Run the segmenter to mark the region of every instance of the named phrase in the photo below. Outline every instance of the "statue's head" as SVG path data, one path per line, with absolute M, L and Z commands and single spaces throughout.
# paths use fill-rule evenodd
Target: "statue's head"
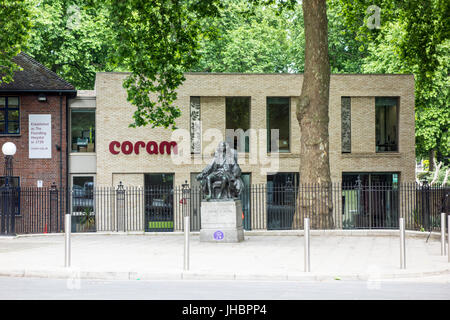
M 227 149 L 227 143 L 225 142 L 221 142 L 219 145 L 219 150 L 224 154 L 226 153 Z

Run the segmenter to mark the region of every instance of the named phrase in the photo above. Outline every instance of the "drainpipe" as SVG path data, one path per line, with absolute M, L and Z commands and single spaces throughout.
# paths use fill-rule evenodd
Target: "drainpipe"
M 69 127 L 69 99 L 67 95 L 66 98 L 66 142 L 67 140 L 66 147 L 66 196 L 66 213 L 70 212 L 69 203 L 69 192 L 68 194 L 69 188 L 69 172 L 70 174 L 69 165 L 69 145 L 71 149 L 71 143 L 69 140 L 70 134 L 68 133 Z

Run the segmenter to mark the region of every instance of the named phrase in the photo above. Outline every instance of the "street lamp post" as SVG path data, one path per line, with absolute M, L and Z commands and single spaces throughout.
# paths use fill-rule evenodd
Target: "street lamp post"
M 1 232 L 5 231 L 6 235 L 15 235 L 15 219 L 13 195 L 14 187 L 10 184 L 13 176 L 13 157 L 17 151 L 15 144 L 11 142 L 6 142 L 2 147 L 2 152 L 5 157 L 5 161 L 4 174 L 5 184 L 3 188 L 4 203 L 2 213 L 2 228 Z

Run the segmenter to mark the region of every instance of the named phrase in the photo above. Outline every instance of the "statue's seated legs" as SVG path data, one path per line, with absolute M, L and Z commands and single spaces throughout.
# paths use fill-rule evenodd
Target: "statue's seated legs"
M 226 188 L 226 187 L 228 183 L 228 178 L 224 175 L 219 174 L 215 173 L 212 173 L 206 177 L 208 189 L 208 193 L 207 198 L 210 199 L 213 197 L 219 199 L 221 199 L 224 191 L 228 192 L 228 188 Z M 218 189 L 216 188 L 220 188 L 218 195 L 216 197 L 215 189 Z

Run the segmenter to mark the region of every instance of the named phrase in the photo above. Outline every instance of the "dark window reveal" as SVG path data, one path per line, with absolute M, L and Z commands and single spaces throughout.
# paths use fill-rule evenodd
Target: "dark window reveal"
M 226 136 L 226 141 L 235 149 L 239 152 L 249 152 L 249 136 L 244 134 L 250 127 L 250 97 L 226 97 L 226 129 L 234 131 L 231 135 L 228 130 Z M 235 131 L 241 128 L 242 131 Z
M 87 209 L 91 214 L 94 210 L 94 192 L 93 194 L 94 186 L 94 176 L 73 176 L 72 199 L 72 212 L 79 212 L 84 213 Z
M 376 152 L 383 152 L 398 151 L 398 98 L 381 97 L 377 97 L 375 101 L 376 113 Z
M 19 177 L 10 177 L 8 182 L 9 186 L 14 187 L 19 187 L 20 185 Z M 6 180 L 4 176 L 1 176 L 0 179 L 0 187 L 4 187 L 6 182 Z
M 290 152 L 290 99 L 286 97 L 272 97 L 267 99 L 267 123 L 268 135 L 267 148 L 268 152 Z M 278 139 L 274 136 L 272 136 L 272 129 L 278 130 Z M 272 150 L 272 147 L 275 147 L 279 150 Z
M 71 112 L 71 132 L 72 148 L 72 152 L 95 152 L 95 110 L 90 110 L 82 109 L 78 110 L 74 109 Z
M 0 134 L 20 134 L 20 118 L 19 97 L 0 97 Z

